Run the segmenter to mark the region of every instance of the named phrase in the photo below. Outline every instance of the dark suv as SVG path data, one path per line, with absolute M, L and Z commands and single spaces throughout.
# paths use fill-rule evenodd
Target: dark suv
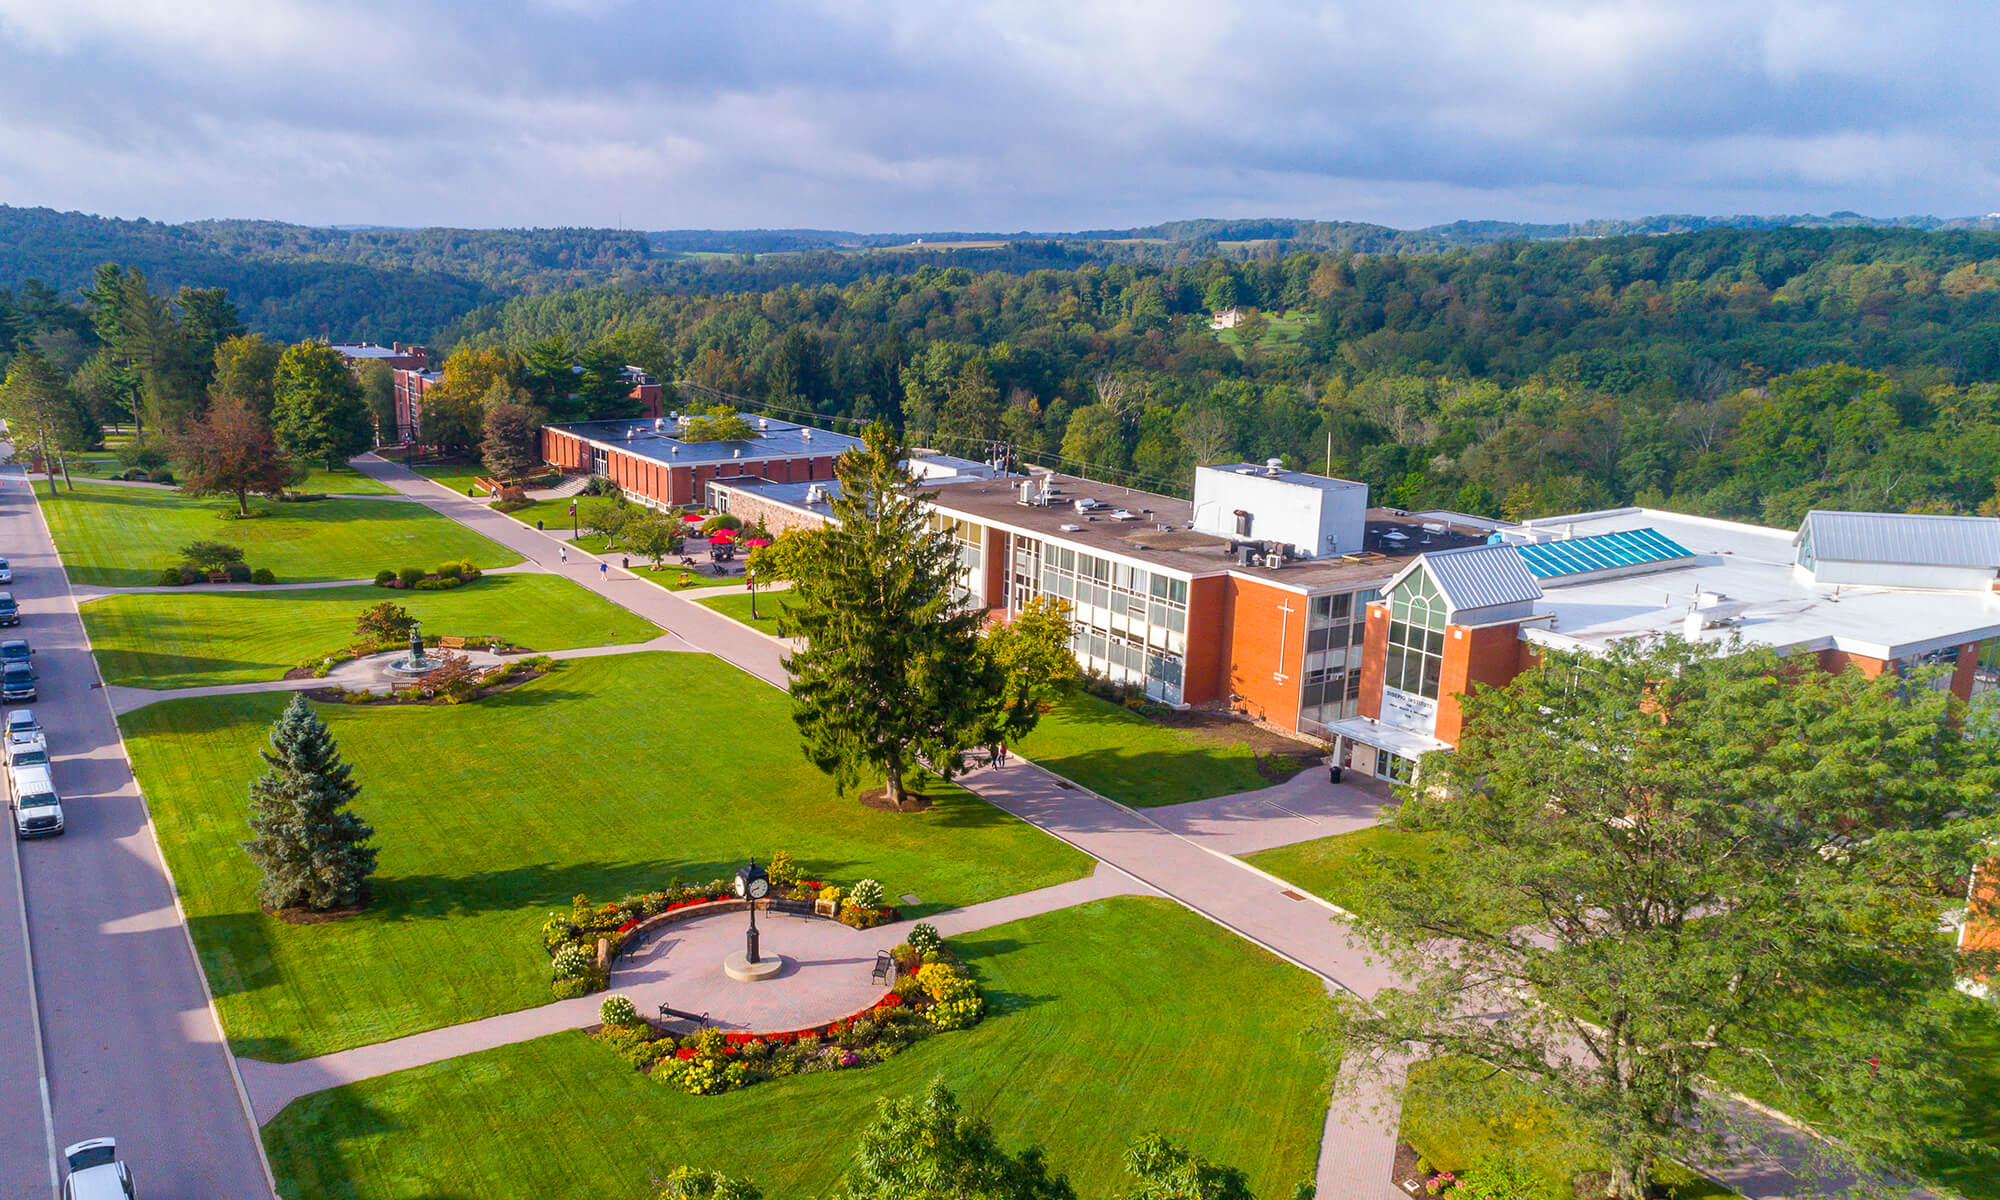
M 17 626 L 22 622 L 17 602 L 10 592 L 0 592 L 0 626 Z
M 32 666 L 33 651 L 29 642 L 23 638 L 0 641 L 0 668 L 15 663 Z
M 11 703 L 33 702 L 38 699 L 35 671 L 25 663 L 10 663 L 0 668 L 0 702 Z

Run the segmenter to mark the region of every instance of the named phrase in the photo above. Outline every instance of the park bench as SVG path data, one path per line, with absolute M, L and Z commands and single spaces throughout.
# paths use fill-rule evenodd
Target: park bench
M 810 900 L 774 899 L 768 902 L 767 909 L 804 919 L 811 919 L 814 915 L 814 902 Z
M 227 570 L 211 570 L 207 576 L 207 582 L 214 584 L 225 584 L 230 582 L 230 577 Z
M 886 986 L 892 986 L 894 982 L 895 962 L 890 953 L 886 951 L 878 951 L 870 981 L 882 983 Z
M 439 638 L 439 649 L 461 650 L 465 648 L 467 643 L 465 638 L 461 636 L 448 636 Z
M 658 1006 L 658 1011 L 662 1021 L 675 1020 L 684 1020 L 694 1023 L 698 1029 L 709 1025 L 709 1016 L 707 1012 L 697 1013 L 687 1012 L 673 1008 L 665 1002 Z

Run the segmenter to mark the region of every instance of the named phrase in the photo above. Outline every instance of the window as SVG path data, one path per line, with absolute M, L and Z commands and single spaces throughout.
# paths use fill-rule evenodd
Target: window
M 1420 570 L 1410 576 L 1390 599 L 1391 618 L 1385 663 L 1384 686 L 1433 700 L 1438 698 L 1444 631 L 1448 619 L 1445 601 L 1426 571 Z

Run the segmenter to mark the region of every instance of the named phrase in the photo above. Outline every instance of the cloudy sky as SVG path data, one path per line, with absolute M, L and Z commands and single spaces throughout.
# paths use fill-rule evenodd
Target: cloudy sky
M 611 225 L 644 228 L 802 226 L 869 231 L 1079 229 L 1202 216 L 1279 216 L 1370 220 L 1405 227 L 1456 219 L 1563 220 L 1658 213 L 1827 212 L 1969 215 L 2000 209 L 1999 4 L 1931 2 L 1395 0 L 1243 4 L 1150 0 L 794 0 L 698 4 L 636 0 L 0 0 L 0 202 L 165 220 L 259 216 L 314 224 Z

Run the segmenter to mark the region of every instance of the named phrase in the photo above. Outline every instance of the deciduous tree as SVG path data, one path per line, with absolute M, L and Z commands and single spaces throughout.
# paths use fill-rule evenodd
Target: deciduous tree
M 686 442 L 741 440 L 755 436 L 756 429 L 750 421 L 728 405 L 712 405 L 704 413 L 687 417 L 680 438 Z
M 919 754 L 949 774 L 960 749 L 972 743 L 995 682 L 978 642 L 980 614 L 959 602 L 956 548 L 933 528 L 921 494 L 903 467 L 904 451 L 886 425 L 878 423 L 864 431 L 864 445 L 841 456 L 834 468 L 841 489 L 831 504 L 832 523 L 800 545 L 792 565 L 793 588 L 780 623 L 785 634 L 805 638 L 805 647 L 785 661 L 793 677 L 794 716 L 802 734 L 806 756 L 845 790 L 871 772 L 882 775 L 889 800 L 900 810 L 906 802 L 905 777 Z
M 376 864 L 377 850 L 368 844 L 373 828 L 348 809 L 360 792 L 328 729 L 303 696 L 297 693 L 270 731 L 270 749 L 261 752 L 268 771 L 250 785 L 251 813 L 249 824 L 255 836 L 241 845 L 263 873 L 258 892 L 265 907 L 273 911 L 298 907 L 321 910 L 361 904 Z
M 304 468 L 279 448 L 268 426 L 245 399 L 218 400 L 173 439 L 174 456 L 184 472 L 180 490 L 191 495 L 231 495 L 236 498 L 240 515 L 247 515 L 248 494 L 276 495 L 304 480 Z
M 30 445 L 36 447 L 49 473 L 50 495 L 56 495 L 54 472 L 60 468 L 67 479 L 66 451 L 81 449 L 88 425 L 80 403 L 63 378 L 33 349 L 20 351 L 10 362 L 4 383 L 0 383 L 0 416 L 4 416 L 17 446 Z
M 1036 596 L 1010 622 L 989 626 L 981 636 L 981 646 L 997 681 L 997 689 L 990 694 L 978 735 L 978 743 L 990 746 L 1017 743 L 1031 733 L 1049 707 L 1075 689 L 1080 670 L 1069 643 L 1075 628 L 1067 601 L 1051 596 Z
M 342 357 L 323 341 L 310 341 L 291 346 L 281 355 L 274 377 L 274 432 L 284 449 L 302 459 L 319 460 L 330 470 L 373 445 L 371 422 L 358 384 Z
M 988 1122 L 963 1113 L 956 1098 L 940 1078 L 933 1078 L 921 1096 L 879 1100 L 875 1121 L 863 1131 L 855 1159 L 846 1176 L 846 1195 L 852 1200 L 1073 1200 L 1074 1192 L 1062 1175 L 1050 1176 L 1041 1147 L 1030 1147 L 1015 1155 L 999 1145 Z
M 1508 686 L 1467 696 L 1458 752 L 1425 757 L 1418 783 L 1388 815 L 1391 827 L 1436 838 L 1446 853 L 1387 863 L 1373 883 L 1371 936 L 1407 981 L 1366 1003 L 1350 1000 L 1343 1032 L 1350 1056 L 1422 1046 L 1512 1074 L 1567 1110 L 1609 1159 L 1613 1194 L 1639 1200 L 1664 1156 L 1703 1159 L 1729 1122 L 1715 1080 L 1816 1119 L 1825 1131 L 1860 1151 L 1902 1157 L 1925 1137 L 1920 1115 L 1952 1092 L 1939 1017 L 1957 963 L 1936 927 L 1941 909 L 1964 898 L 1967 869 L 1994 819 L 2000 759 L 1992 734 L 1951 695 L 1890 674 L 1873 680 L 1747 647 L 1667 641 L 1617 643 L 1598 656 L 1543 649 L 1541 663 Z

